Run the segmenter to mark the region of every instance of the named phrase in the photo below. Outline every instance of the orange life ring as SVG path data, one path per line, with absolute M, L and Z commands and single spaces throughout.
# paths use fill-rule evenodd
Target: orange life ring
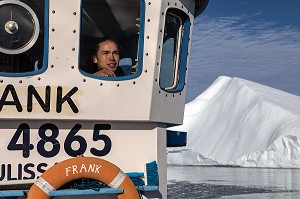
M 140 197 L 135 186 L 129 177 L 118 167 L 110 162 L 99 158 L 91 157 L 79 157 L 68 159 L 54 165 L 45 171 L 31 187 L 27 195 L 27 199 L 50 199 L 49 193 L 59 188 L 65 184 L 74 180 L 82 178 L 87 178 L 97 180 L 108 185 L 109 187 L 114 188 L 123 188 L 124 192 L 118 195 L 118 199 L 140 199 Z

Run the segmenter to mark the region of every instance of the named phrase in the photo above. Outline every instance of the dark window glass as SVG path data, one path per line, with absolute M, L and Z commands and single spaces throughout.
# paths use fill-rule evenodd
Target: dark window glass
M 80 51 L 80 68 L 83 73 L 92 77 L 97 77 L 92 75 L 99 70 L 97 64 L 93 62 L 93 57 L 96 53 L 98 41 L 105 36 L 113 39 L 118 43 L 120 60 L 119 65 L 123 70 L 124 75 L 130 75 L 135 73 L 137 68 L 136 68 L 138 56 L 138 48 L 140 28 L 140 0 L 82 0 L 81 32 Z
M 0 1 L 0 11 L 1 15 L 0 20 L 0 75 L 6 73 L 13 74 L 37 71 L 43 66 L 44 42 L 44 9 L 45 5 L 43 0 L 33 0 L 11 1 L 2 0 L 4 1 Z
M 177 87 L 179 76 L 179 64 L 180 60 L 181 46 L 183 31 L 183 23 L 181 18 L 177 15 L 169 11 L 166 16 L 165 23 L 163 43 L 161 63 L 160 76 L 160 87 L 166 90 L 171 90 Z

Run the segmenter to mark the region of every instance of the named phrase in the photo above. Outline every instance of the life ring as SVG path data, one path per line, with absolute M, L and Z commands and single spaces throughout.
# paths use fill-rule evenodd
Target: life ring
M 114 188 L 121 188 L 125 191 L 123 193 L 118 195 L 118 199 L 140 199 L 140 197 L 135 186 L 129 177 L 118 167 L 110 162 L 99 158 L 91 157 L 85 157 L 80 156 L 65 160 L 54 165 L 45 171 L 37 180 L 31 187 L 27 195 L 27 199 L 50 199 L 49 193 L 59 188 L 65 184 L 74 180 L 82 178 L 87 178 L 97 180 L 108 185 L 109 187 Z

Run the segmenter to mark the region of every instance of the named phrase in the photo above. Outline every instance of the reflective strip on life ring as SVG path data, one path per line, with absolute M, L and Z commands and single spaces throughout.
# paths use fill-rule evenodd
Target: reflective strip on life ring
M 54 190 L 58 189 L 65 184 L 77 179 L 86 178 L 97 180 L 107 185 L 112 188 L 122 188 L 124 191 L 124 193 L 118 195 L 118 199 L 140 199 L 140 197 L 135 186 L 129 177 L 119 168 L 115 165 L 105 160 L 99 158 L 91 157 L 76 157 L 61 162 L 54 165 L 45 171 L 35 183 L 31 187 L 27 195 L 27 199 L 50 199 L 49 193 Z
M 48 196 L 50 192 L 56 190 L 54 187 L 41 177 L 34 183 L 37 187 L 38 186 L 43 192 L 45 192 Z

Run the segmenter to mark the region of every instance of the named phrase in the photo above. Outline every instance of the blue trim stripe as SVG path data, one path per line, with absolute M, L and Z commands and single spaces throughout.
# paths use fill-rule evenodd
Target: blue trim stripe
M 74 195 L 72 196 L 81 195 L 93 195 L 110 194 L 119 194 L 123 193 L 123 189 L 119 188 L 100 188 L 99 191 L 94 190 L 90 189 L 84 190 L 76 190 L 68 189 L 58 190 L 50 192 L 49 196 L 64 196 L 68 195 L 69 196 Z
M 3 191 L 0 191 L 0 197 L 10 197 L 19 196 L 23 196 L 29 191 L 27 190 L 7 190 Z
M 87 189 L 85 190 L 71 189 L 67 189 L 57 190 L 50 192 L 49 196 L 75 196 L 90 195 L 94 195 L 113 194 L 120 194 L 124 192 L 124 190 L 120 188 L 101 188 L 98 190 Z M 28 190 L 6 190 L 4 191 L 0 191 L 0 197 L 11 197 L 24 196 L 30 191 Z M 143 185 L 145 186 L 136 186 L 136 188 L 140 191 L 155 191 L 159 190 L 159 187 L 157 186 L 149 186 Z

